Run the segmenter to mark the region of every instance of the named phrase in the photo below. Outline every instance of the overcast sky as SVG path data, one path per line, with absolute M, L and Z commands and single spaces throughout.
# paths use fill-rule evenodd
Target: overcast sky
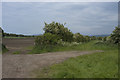
M 72 31 L 73 33 L 77 33 L 78 32 L 84 35 L 96 35 L 107 34 L 111 34 L 115 27 L 116 26 L 118 25 L 118 3 L 116 2 L 76 2 L 57 2 L 59 3 L 51 2 L 7 2 L 5 3 L 6 2 L 2 3 L 2 28 L 3 28 L 5 32 L 11 33 L 24 34 L 40 34 L 44 33 L 43 29 L 44 25 L 44 22 L 50 23 L 53 21 L 62 23 L 67 22 L 66 27 Z

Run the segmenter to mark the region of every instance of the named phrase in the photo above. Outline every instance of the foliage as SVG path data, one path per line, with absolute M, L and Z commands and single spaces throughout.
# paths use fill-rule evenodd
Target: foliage
M 73 34 L 69 29 L 64 27 L 64 25 L 57 22 L 53 22 L 48 24 L 46 23 L 45 22 L 45 27 L 42 29 L 46 32 L 44 34 L 37 37 L 36 38 L 35 42 L 35 46 L 33 50 L 33 54 L 34 53 L 50 52 L 62 50 L 58 48 L 64 47 L 65 49 L 61 49 L 63 50 L 67 50 L 65 47 L 68 47 L 68 50 L 70 50 L 72 46 L 72 49 L 74 48 L 77 49 L 79 48 L 73 47 L 74 46 L 76 45 L 78 47 L 79 43 L 80 44 L 83 44 L 90 41 L 93 40 L 101 40 L 105 42 L 108 42 L 108 44 L 111 43 L 111 36 L 109 37 L 102 37 L 90 36 L 92 37 L 88 36 L 84 36 L 79 33 L 77 33 Z M 83 49 L 85 47 L 84 44 L 82 48 Z M 91 47 L 94 48 L 96 47 Z M 81 46 L 82 46 L 82 45 L 80 45 Z M 59 49 L 56 49 L 57 48 Z
M 81 43 L 79 42 L 86 42 L 90 41 L 90 37 L 88 36 L 84 36 L 79 33 L 75 33 L 73 37 L 75 42 Z
M 4 31 L 3 30 L 0 26 L 0 34 L 3 34 L 1 35 L 0 36 L 0 37 L 4 37 L 3 36 Z
M 112 34 L 111 33 L 111 38 L 114 43 L 116 44 L 120 43 L 120 27 L 116 27 Z
M 5 45 L 2 44 L 2 53 L 4 53 L 8 51 L 8 50 Z
M 40 49 L 40 50 L 47 50 L 48 52 L 51 51 L 54 47 L 58 45 L 58 41 L 60 38 L 57 35 L 54 34 L 51 34 L 51 33 L 45 33 L 45 34 L 36 37 L 36 39 L 35 39 L 35 47 L 34 48 L 35 50 L 37 51 L 36 49 Z M 35 49 L 35 48 L 37 48 Z
M 84 42 L 89 42 L 91 40 L 90 36 L 84 36 Z
M 103 39 L 103 41 L 107 41 L 107 37 L 103 37 L 102 41 Z
M 42 29 L 46 32 L 44 34 L 36 37 L 35 42 L 35 46 L 32 52 L 35 53 L 47 52 L 54 51 L 55 51 L 57 46 L 57 48 L 60 47 L 65 47 L 81 44 L 82 42 L 86 42 L 90 41 L 90 37 L 88 36 L 84 36 L 79 33 L 74 34 L 69 30 L 67 29 L 69 28 L 65 28 L 64 25 L 56 22 L 53 22 L 49 24 L 45 23 L 45 27 Z
M 35 44 L 37 45 L 41 45 L 39 46 L 44 45 L 56 45 L 59 39 L 60 38 L 56 35 L 50 33 L 46 33 L 43 35 L 37 36 L 35 40 Z
M 108 36 L 106 39 L 107 42 L 112 42 L 111 36 Z
M 96 40 L 98 39 L 94 36 L 91 36 L 91 40 Z
M 73 38 L 74 36 L 74 41 L 79 43 L 80 42 L 84 42 L 85 39 L 84 36 L 79 33 L 78 33 L 74 34 Z
M 102 40 L 104 38 L 102 37 L 97 37 L 98 40 Z
M 43 30 L 46 32 L 44 33 L 49 33 L 57 35 L 64 41 L 68 42 L 72 42 L 73 40 L 73 34 L 69 29 L 64 27 L 64 25 L 56 22 L 57 23 L 53 22 L 49 24 L 45 23 L 45 26 Z

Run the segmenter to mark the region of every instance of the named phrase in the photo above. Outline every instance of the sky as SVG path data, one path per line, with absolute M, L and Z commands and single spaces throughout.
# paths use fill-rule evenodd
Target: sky
M 118 25 L 118 3 L 116 2 L 3 2 L 2 5 L 2 28 L 3 28 L 5 32 L 12 33 L 28 35 L 39 34 L 43 34 L 44 32 L 43 30 L 44 26 L 44 22 L 51 23 L 52 21 L 59 22 L 62 24 L 63 24 L 66 22 L 65 28 L 66 27 L 72 31 L 73 33 L 77 33 L 78 32 L 84 35 L 96 35 L 111 34 L 115 27 L 116 26 Z
M 119 2 L 119 0 L 0 0 L 3 2 Z

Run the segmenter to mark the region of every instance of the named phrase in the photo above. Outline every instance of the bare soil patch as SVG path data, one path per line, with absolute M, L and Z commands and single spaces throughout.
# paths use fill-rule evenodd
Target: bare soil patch
M 26 53 L 30 51 L 24 48 L 31 46 L 34 46 L 34 38 L 3 38 L 2 43 L 3 41 L 3 45 L 4 43 L 9 51 L 5 54 L 10 54 L 17 51 L 21 51 L 19 52 L 23 54 Z

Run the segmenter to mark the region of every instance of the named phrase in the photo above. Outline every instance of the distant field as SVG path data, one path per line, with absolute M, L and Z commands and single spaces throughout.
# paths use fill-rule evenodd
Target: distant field
M 3 37 L 6 38 L 31 38 L 29 37 Z

